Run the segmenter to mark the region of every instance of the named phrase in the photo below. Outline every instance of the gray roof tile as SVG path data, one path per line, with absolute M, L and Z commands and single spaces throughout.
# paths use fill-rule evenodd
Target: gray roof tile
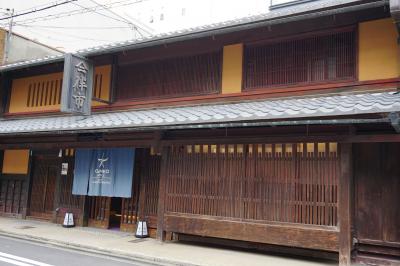
M 277 119 L 298 119 L 318 117 L 352 115 L 378 113 L 400 112 L 400 94 L 394 91 L 374 93 L 369 92 L 354 94 L 329 96 L 323 95 L 318 97 L 274 99 L 236 103 L 163 108 L 143 110 L 136 110 L 102 113 L 95 113 L 88 117 L 64 115 L 55 116 L 18 119 L 6 119 L 0 120 L 0 134 L 32 133 L 39 132 L 82 130 L 98 130 L 105 129 L 157 127 L 166 125 L 173 126 L 243 121 L 244 122 L 265 121 Z

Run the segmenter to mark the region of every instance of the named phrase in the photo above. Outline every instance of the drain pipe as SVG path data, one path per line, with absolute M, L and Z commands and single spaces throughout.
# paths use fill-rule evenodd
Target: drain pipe
M 390 6 L 390 12 L 392 17 L 394 21 L 398 32 L 400 37 L 400 1 L 400 0 L 390 0 L 389 4 Z M 399 36 L 398 39 L 398 43 L 400 43 L 400 38 Z
M 389 116 L 390 121 L 392 126 L 398 134 L 399 132 L 400 134 L 400 117 L 399 113 L 390 113 Z

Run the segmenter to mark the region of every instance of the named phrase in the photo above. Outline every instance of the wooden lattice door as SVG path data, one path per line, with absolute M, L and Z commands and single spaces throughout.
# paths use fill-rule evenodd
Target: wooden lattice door
M 109 197 L 94 196 L 90 196 L 89 198 L 88 196 L 89 202 L 89 214 L 88 225 L 92 227 L 96 227 L 101 228 L 108 229 L 109 225 L 110 212 L 111 198 Z
M 36 157 L 34 160 L 34 169 L 32 179 L 32 186 L 30 202 L 30 216 L 46 219 L 51 219 L 54 209 L 54 201 L 57 175 L 59 171 L 58 163 L 57 159 L 42 157 Z

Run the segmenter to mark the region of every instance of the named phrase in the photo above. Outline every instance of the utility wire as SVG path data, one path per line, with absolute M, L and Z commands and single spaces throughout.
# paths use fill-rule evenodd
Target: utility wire
M 107 11 L 112 14 L 113 14 L 118 17 L 124 20 L 125 21 L 135 29 L 137 30 L 137 28 L 138 28 L 148 34 L 150 34 L 152 33 L 148 31 L 140 26 L 136 24 L 124 17 L 108 8 L 106 8 L 106 12 Z M 95 4 L 99 6 L 104 6 L 93 0 L 88 0 Z M 136 31 L 143 37 L 144 37 L 142 33 L 140 31 Z
M 16 21 L 15 23 L 18 24 L 30 24 L 39 21 L 44 21 L 61 18 L 64 17 L 93 12 L 94 14 L 98 10 L 103 10 L 107 8 L 119 7 L 126 6 L 134 4 L 137 4 L 138 2 L 149 1 L 147 0 L 140 0 L 132 2 L 129 2 L 132 0 L 122 0 L 120 1 L 119 1 L 108 4 L 103 5 L 103 7 L 99 6 L 86 7 L 73 3 L 74 4 L 79 6 L 82 8 L 64 12 L 62 12 L 54 14 L 50 14 L 45 16 L 28 19 Z M 125 23 L 127 22 L 114 18 L 112 19 Z M 107 17 L 110 18 L 110 17 L 103 14 L 102 15 Z
M 92 12 L 97 14 L 108 18 L 116 21 L 122 22 L 126 24 L 127 22 L 124 20 L 119 19 L 111 16 L 106 15 L 97 11 L 95 9 L 91 11 L 87 11 L 89 12 Z M 77 6 L 78 6 L 84 9 L 88 9 L 87 10 L 91 9 L 91 7 L 86 7 L 76 3 L 73 4 Z M 104 7 L 101 9 L 99 10 L 102 10 L 107 9 Z M 95 7 L 96 9 L 96 6 Z
M 33 13 L 40 11 L 46 10 L 54 7 L 62 5 L 73 2 L 78 0 L 68 0 L 63 2 L 54 4 L 49 6 L 44 7 L 39 9 L 35 9 L 30 11 L 25 12 L 10 16 L 2 18 L 0 18 L 0 20 L 4 20 L 21 16 Z
M 128 26 L 102 26 L 104 27 L 98 26 L 100 27 L 92 26 L 94 27 L 88 26 L 62 26 L 42 25 L 30 25 L 22 24 L 18 24 L 14 26 L 16 26 L 32 28 L 40 28 L 59 29 L 64 29 L 83 30 L 92 29 L 96 30 L 97 29 L 101 30 L 112 29 L 129 29 L 132 27 Z
M 66 42 L 78 42 L 83 40 L 92 41 L 97 41 L 102 42 L 109 43 L 111 42 L 110 40 L 96 39 L 78 36 L 69 35 L 70 36 L 67 38 L 76 38 L 76 40 L 70 40 L 55 38 L 53 37 L 38 31 L 30 29 L 26 29 L 29 31 L 35 34 L 35 35 L 39 35 L 43 37 L 44 38 L 57 41 Z M 68 36 L 68 35 L 65 35 L 66 36 Z M 63 35 L 64 36 L 64 33 Z

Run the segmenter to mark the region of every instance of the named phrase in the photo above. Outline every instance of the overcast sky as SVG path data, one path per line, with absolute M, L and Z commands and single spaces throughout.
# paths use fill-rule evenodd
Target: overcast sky
M 68 51 L 72 51 L 105 43 L 136 38 L 145 35 L 191 27 L 250 15 L 268 12 L 269 0 L 143 0 L 78 0 L 41 11 L 15 17 L 13 31 L 52 46 Z M 0 0 L 0 18 L 7 17 L 5 8 L 14 8 L 16 15 L 31 11 L 33 7 L 39 9 L 57 3 L 65 2 L 67 0 Z M 0 21 L 0 26 L 8 28 L 8 18 Z M 286 0 L 273 0 L 277 1 L 288 1 Z

